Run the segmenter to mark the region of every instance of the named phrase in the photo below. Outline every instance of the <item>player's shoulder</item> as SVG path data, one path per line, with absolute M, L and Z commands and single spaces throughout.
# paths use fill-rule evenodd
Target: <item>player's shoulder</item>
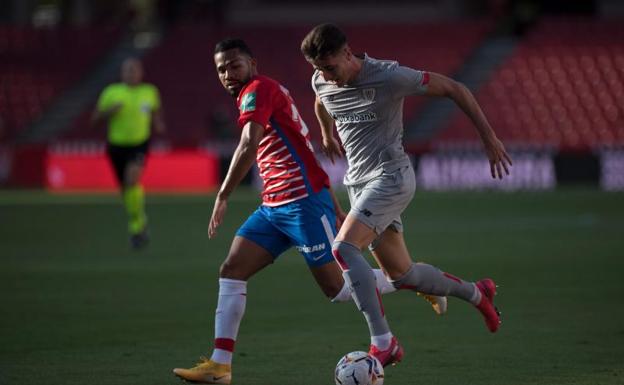
M 388 75 L 395 71 L 399 66 L 399 64 L 397 60 L 379 59 L 373 58 L 367 55 L 365 55 L 364 61 L 366 66 L 366 70 L 369 76 L 379 76 Z
M 312 84 L 317 84 L 322 81 L 325 79 L 321 77 L 321 71 L 317 70 L 314 70 L 312 77 Z
M 117 82 L 119 83 L 112 83 L 108 85 L 104 88 L 102 92 L 104 93 L 115 92 L 119 92 L 124 90 L 127 88 L 125 83 L 121 82 Z
M 157 86 L 151 83 L 141 83 L 140 86 L 142 89 L 147 90 L 151 92 L 158 92 L 158 90 Z
M 315 70 L 312 76 L 311 81 L 311 85 L 316 94 L 336 88 L 336 84 L 326 81 L 322 75 L 321 71 Z
M 248 83 L 245 88 L 249 90 L 265 90 L 272 91 L 280 88 L 280 83 L 276 80 L 267 76 L 261 75 L 256 75 Z
M 159 91 L 157 87 L 153 84 L 149 83 L 139 83 L 135 88 L 137 93 L 143 97 L 148 97 L 152 98 L 155 97 L 159 97 Z

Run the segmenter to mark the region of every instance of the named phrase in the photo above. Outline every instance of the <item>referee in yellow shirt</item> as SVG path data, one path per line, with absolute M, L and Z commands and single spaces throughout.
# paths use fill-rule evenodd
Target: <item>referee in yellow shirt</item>
M 161 104 L 158 89 L 152 84 L 142 83 L 143 73 L 142 63 L 138 59 L 130 58 L 124 61 L 121 68 L 121 83 L 111 84 L 104 89 L 100 95 L 93 116 L 94 124 L 104 121 L 108 123 L 108 156 L 113 166 L 122 191 L 124 204 L 128 217 L 128 227 L 131 245 L 135 249 L 141 248 L 147 244 L 149 240 L 147 229 L 147 217 L 145 213 L 144 190 L 140 181 L 149 147 L 149 143 L 152 123 L 156 132 L 161 133 L 165 132 L 165 126 L 161 111 Z

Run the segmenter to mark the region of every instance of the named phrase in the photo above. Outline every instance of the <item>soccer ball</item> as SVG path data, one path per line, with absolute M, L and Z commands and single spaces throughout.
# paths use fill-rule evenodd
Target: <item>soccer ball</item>
M 355 351 L 347 354 L 340 359 L 335 370 L 335 381 L 336 385 L 383 385 L 384 379 L 384 371 L 382 366 L 378 359 L 362 351 Z

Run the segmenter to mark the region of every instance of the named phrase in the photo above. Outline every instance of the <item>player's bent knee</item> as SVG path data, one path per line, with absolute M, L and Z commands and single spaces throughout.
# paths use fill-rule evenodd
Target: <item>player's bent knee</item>
M 230 253 L 220 267 L 219 274 L 220 278 L 225 278 L 241 280 L 247 280 L 259 271 L 271 263 L 274 260 L 268 256 L 261 256 L 250 253 L 245 253 L 233 252 L 235 253 Z
M 348 255 L 353 252 L 354 246 L 348 243 L 340 241 L 335 241 L 332 245 L 332 253 L 336 261 L 339 265 L 343 271 L 350 269 L 345 259 L 345 255 Z
M 125 178 L 124 185 L 130 187 L 138 184 L 140 179 L 139 176 L 140 175 L 130 175 Z
M 246 271 L 244 264 L 233 261 L 228 258 L 221 265 L 219 271 L 219 277 L 224 278 L 240 280 L 247 280 L 254 273 Z
M 325 296 L 329 298 L 330 300 L 336 298 L 341 291 L 344 285 L 344 283 L 339 285 L 340 284 L 334 283 L 329 283 L 327 284 L 322 284 L 321 288 Z
M 132 186 L 139 183 L 143 168 L 141 164 L 131 164 L 126 167 L 124 174 L 124 185 L 128 186 Z

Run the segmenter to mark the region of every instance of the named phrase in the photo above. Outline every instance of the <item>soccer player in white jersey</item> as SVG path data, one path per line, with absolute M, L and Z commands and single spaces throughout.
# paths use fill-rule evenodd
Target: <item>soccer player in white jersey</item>
M 496 286 L 491 278 L 468 282 L 428 264 L 413 262 L 405 244 L 400 216 L 412 199 L 415 189 L 415 175 L 410 161 L 402 146 L 402 109 L 404 97 L 412 94 L 429 96 L 446 97 L 453 101 L 470 117 L 478 132 L 489 160 L 492 178 L 502 178 L 512 163 L 502 143 L 496 136 L 471 92 L 462 84 L 439 74 L 411 69 L 400 65 L 395 61 L 376 60 L 366 55 L 354 55 L 343 32 L 333 24 L 322 24 L 312 29 L 301 43 L 301 51 L 314 70 L 312 85 L 316 94 L 315 111 L 321 127 L 323 139 L 323 149 L 331 158 L 342 155 L 340 145 L 333 135 L 334 122 L 345 151 L 349 167 L 344 181 L 349 193 L 351 208 L 332 246 L 333 255 L 341 267 L 346 281 L 352 286 L 352 295 L 366 319 L 371 337 L 370 353 L 378 358 L 384 366 L 400 361 L 403 355 L 403 349 L 391 332 L 385 317 L 382 303 L 375 286 L 375 276 L 362 255 L 362 249 L 369 245 L 377 262 L 397 289 L 409 289 L 428 294 L 458 297 L 474 305 L 481 313 L 489 330 L 496 333 L 500 323 L 499 313 L 493 302 Z

